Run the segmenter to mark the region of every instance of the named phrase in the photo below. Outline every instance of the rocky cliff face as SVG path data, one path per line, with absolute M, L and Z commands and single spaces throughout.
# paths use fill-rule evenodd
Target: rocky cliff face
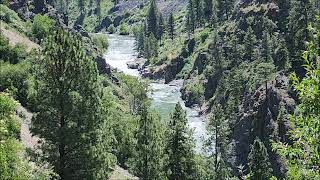
M 284 177 L 286 170 L 286 166 L 284 161 L 276 152 L 272 151 L 270 140 L 285 142 L 289 142 L 287 135 L 287 133 L 290 128 L 290 124 L 288 120 L 278 118 L 279 113 L 292 114 L 296 106 L 295 101 L 290 94 L 289 87 L 289 81 L 286 75 L 282 72 L 279 72 L 273 80 L 267 84 L 267 92 L 264 84 L 256 90 L 253 94 L 248 95 L 245 99 L 244 106 L 245 110 L 241 115 L 233 130 L 232 137 L 234 153 L 231 164 L 236 172 L 239 165 L 243 165 L 247 164 L 247 157 L 250 151 L 250 145 L 254 142 L 255 137 L 259 137 L 266 145 L 274 173 L 278 177 Z M 279 111 L 283 108 L 284 112 Z

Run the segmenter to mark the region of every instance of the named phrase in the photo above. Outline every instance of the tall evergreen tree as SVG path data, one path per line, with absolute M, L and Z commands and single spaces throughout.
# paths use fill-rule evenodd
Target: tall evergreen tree
M 174 18 L 172 13 L 171 12 L 168 20 L 168 32 L 171 39 L 172 41 L 174 38 L 175 26 L 174 22 Z
M 160 12 L 159 19 L 158 30 L 158 34 L 157 35 L 160 41 L 160 45 L 161 45 L 161 41 L 164 33 L 165 33 L 165 29 L 164 20 L 162 15 Z
M 272 62 L 272 53 L 271 40 L 270 35 L 267 31 L 263 31 L 262 40 L 262 50 L 261 54 L 262 58 L 264 61 L 265 62 Z
M 320 131 L 319 133 L 320 125 L 319 121 L 320 117 L 320 86 L 319 82 L 320 76 L 320 65 L 319 61 L 320 45 L 319 38 L 320 40 L 320 24 L 317 24 L 316 27 L 311 28 L 311 32 L 313 39 L 309 42 L 306 50 L 303 55 L 304 60 L 307 73 L 307 76 L 300 80 L 294 72 L 291 76 L 291 80 L 294 88 L 299 98 L 300 103 L 298 109 L 300 110 L 295 115 L 290 117 L 289 120 L 294 124 L 293 128 L 289 133 L 290 137 L 295 140 L 290 145 L 280 143 L 276 147 L 283 156 L 284 157 L 288 157 L 288 171 L 287 173 L 288 179 L 320 179 Z M 320 22 L 320 16 L 318 16 L 318 22 Z
M 273 38 L 275 38 L 273 41 L 275 42 L 273 46 L 275 47 L 273 54 L 273 59 L 274 63 L 277 68 L 278 72 L 280 70 L 287 70 L 290 68 L 289 59 L 289 53 L 288 51 L 286 42 L 283 36 L 284 35 L 279 35 Z
M 96 7 L 95 12 L 98 17 L 99 22 L 101 19 L 101 0 L 96 0 Z
M 135 35 L 135 49 L 139 54 L 143 54 L 145 42 L 145 35 L 144 28 L 141 24 L 138 28 L 138 29 Z
M 300 55 L 305 48 L 305 43 L 309 40 L 308 27 L 309 23 L 313 22 L 314 16 L 313 8 L 314 8 L 310 0 L 292 0 L 291 3 L 291 7 L 289 12 L 288 25 L 288 47 L 290 53 L 290 57 L 292 62 L 292 68 L 300 75 L 304 74 L 304 70 L 302 66 L 303 62 Z
M 259 138 L 256 138 L 251 148 L 251 150 L 248 156 L 249 165 L 250 173 L 250 178 L 254 180 L 261 180 L 270 179 L 272 175 L 272 171 L 268 156 L 267 150 L 264 144 L 260 140 Z
M 80 39 L 61 29 L 55 31 L 44 41 L 43 58 L 35 64 L 36 72 L 35 78 L 37 83 L 36 89 L 37 93 L 35 98 L 37 105 L 31 128 L 31 132 L 44 140 L 41 147 L 42 153 L 41 157 L 54 166 L 55 170 L 59 175 L 61 179 L 93 179 L 98 177 L 102 178 L 106 178 L 109 170 L 107 168 L 111 166 L 102 152 L 106 152 L 105 139 L 100 137 L 102 131 L 99 128 L 103 122 L 100 116 L 100 102 L 101 90 L 99 81 L 97 68 L 94 61 L 86 56 L 82 43 Z
M 220 21 L 223 21 L 229 18 L 233 9 L 234 5 L 234 0 L 217 0 L 217 14 Z
M 244 45 L 245 51 L 244 58 L 245 60 L 249 60 L 249 61 L 253 60 L 253 57 L 256 44 L 256 37 L 253 30 L 252 29 L 250 25 L 249 28 L 248 28 L 244 37 Z
M 194 3 L 195 13 L 196 27 L 201 27 L 203 23 L 203 7 L 202 0 L 195 0 Z
M 153 180 L 162 179 L 164 174 L 163 173 L 163 156 L 164 158 L 163 151 L 163 145 L 164 147 L 163 140 L 163 134 L 162 127 L 159 115 L 155 111 L 150 111 L 144 106 L 140 111 L 141 117 L 139 121 L 139 127 L 137 131 L 137 139 L 136 154 L 134 158 L 134 166 L 133 170 L 138 177 L 143 180 Z
M 78 8 L 80 9 L 80 13 L 82 13 L 83 14 L 85 10 L 85 4 L 86 0 L 78 0 Z
M 180 180 L 182 179 L 187 180 L 196 179 L 196 171 L 194 161 L 195 155 L 194 148 L 194 144 L 191 133 L 187 125 L 186 113 L 181 106 L 179 102 L 175 107 L 175 110 L 171 116 L 171 119 L 169 125 L 169 131 L 167 134 L 167 146 L 166 150 L 168 155 L 167 166 L 167 172 L 168 172 L 167 176 L 169 180 Z
M 209 151 L 210 155 L 210 164 L 213 165 L 209 168 L 213 170 L 213 174 L 211 176 L 212 179 L 226 179 L 230 176 L 229 171 L 227 164 L 228 157 L 229 151 L 229 143 L 228 136 L 230 132 L 230 131 L 227 119 L 225 118 L 223 114 L 221 105 L 216 105 L 213 111 L 214 114 L 211 116 L 208 127 L 210 134 L 212 134 L 209 139 L 208 142 Z
M 291 0 L 290 1 L 286 0 L 276 0 L 276 2 L 279 8 L 279 15 L 277 16 L 278 18 L 278 26 L 281 32 L 283 33 L 287 33 L 287 27 L 289 12 L 290 6 L 290 2 Z
M 195 26 L 195 20 L 194 11 L 193 0 L 189 0 L 188 7 L 188 11 L 186 20 L 187 20 L 186 24 L 186 28 L 188 32 L 189 36 L 190 39 L 190 36 L 193 32 L 194 34 Z
M 151 0 L 151 1 L 147 15 L 147 25 L 148 35 L 147 33 L 148 37 L 152 32 L 155 38 L 156 36 L 157 38 L 158 28 L 158 11 L 157 7 L 156 2 L 155 0 Z
M 210 23 L 211 23 L 213 11 L 213 1 L 211 0 L 204 0 L 204 11 L 203 9 L 204 16 L 207 22 Z

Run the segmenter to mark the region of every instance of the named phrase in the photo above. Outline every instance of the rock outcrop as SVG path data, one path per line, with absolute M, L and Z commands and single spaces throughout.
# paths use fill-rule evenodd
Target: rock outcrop
M 256 137 L 259 137 L 266 145 L 273 170 L 273 173 L 278 177 L 284 177 L 286 170 L 286 166 L 284 161 L 277 153 L 273 151 L 269 140 L 272 140 L 284 142 L 289 142 L 287 135 L 287 133 L 290 128 L 290 124 L 288 120 L 284 119 L 278 119 L 279 109 L 283 106 L 285 110 L 284 114 L 292 114 L 296 106 L 295 101 L 290 94 L 289 87 L 289 81 L 286 75 L 281 71 L 273 80 L 268 83 L 266 92 L 265 84 L 257 89 L 254 93 L 247 96 L 244 103 L 244 111 L 241 115 L 233 130 L 232 136 L 234 153 L 231 164 L 236 172 L 238 166 L 247 164 L 247 157 L 250 151 L 250 146 Z
M 133 61 L 128 62 L 126 63 L 128 67 L 128 68 L 133 69 L 137 69 L 141 70 L 146 62 L 147 60 L 143 58 L 139 58 Z
M 104 29 L 106 29 L 113 23 L 110 17 L 108 16 L 104 18 L 99 25 L 95 27 L 95 32 L 99 32 Z
M 106 74 L 111 75 L 111 69 L 110 65 L 106 63 L 106 61 L 102 55 L 98 55 L 95 59 L 96 63 L 97 63 L 97 67 L 100 74 Z

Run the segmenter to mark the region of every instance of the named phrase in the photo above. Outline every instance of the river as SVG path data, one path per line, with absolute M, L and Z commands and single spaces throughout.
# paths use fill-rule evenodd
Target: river
M 182 85 L 183 81 L 181 80 L 176 80 L 169 84 L 165 84 L 156 82 L 151 83 L 149 88 L 151 89 L 148 95 L 151 100 L 152 105 L 151 106 L 159 112 L 162 119 L 167 121 L 170 117 L 170 114 L 174 109 L 176 103 L 180 102 L 187 114 L 188 124 L 189 128 L 193 129 L 193 134 L 196 141 L 196 146 L 199 151 L 202 147 L 203 139 L 206 135 L 205 120 L 203 116 L 199 116 L 196 110 L 191 108 L 185 107 L 184 101 L 181 98 L 181 94 L 180 89 Z M 116 35 L 108 35 L 108 44 L 109 42 L 108 50 L 105 55 L 106 62 L 119 71 L 121 71 L 126 74 L 134 76 L 140 78 L 139 71 L 135 69 L 129 69 L 126 63 L 134 60 L 137 58 L 136 53 L 134 49 L 134 38 L 127 36 Z

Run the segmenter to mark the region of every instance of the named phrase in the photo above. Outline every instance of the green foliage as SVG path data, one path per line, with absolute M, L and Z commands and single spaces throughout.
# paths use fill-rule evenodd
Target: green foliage
M 154 56 L 158 56 L 158 42 L 156 38 L 152 33 L 150 36 L 146 37 L 145 41 L 144 52 L 146 57 L 149 58 Z
M 133 111 L 131 112 L 136 112 L 140 109 L 144 102 L 147 97 L 146 94 L 148 85 L 140 82 L 139 81 L 138 79 L 129 75 L 125 75 L 123 74 L 120 76 L 122 81 L 124 82 L 128 89 L 128 90 L 133 97 L 132 98 L 129 103 L 130 105 L 130 109 Z
M 164 134 L 163 125 L 160 121 L 160 116 L 154 111 L 149 111 L 145 104 L 139 112 L 140 116 L 141 116 L 139 122 L 139 127 L 136 134 L 137 140 L 136 150 L 133 163 L 133 171 L 140 179 L 145 180 L 150 180 L 163 179 L 164 173 L 163 169 L 164 151 L 165 144 L 164 143 Z
M 20 134 L 20 125 L 18 121 L 14 117 L 15 112 L 16 104 L 7 94 L 0 93 L 0 158 L 0 179 L 9 179 L 28 178 L 28 172 L 27 172 L 18 155 L 18 153 L 21 149 L 21 146 L 18 141 Z
M 254 54 L 254 50 L 257 42 L 256 37 L 251 27 L 249 27 L 246 32 L 244 39 L 244 46 L 245 50 L 244 59 L 250 61 L 254 60 L 252 58 Z
M 167 143 L 166 152 L 168 156 L 166 168 L 167 168 L 167 175 L 168 179 L 172 180 L 176 180 L 185 179 L 185 180 L 192 179 L 197 179 L 197 174 L 196 170 L 194 146 L 194 141 L 192 137 L 192 132 L 188 128 L 186 116 L 186 113 L 181 106 L 179 102 L 175 107 L 175 109 L 171 116 L 171 119 L 169 125 L 169 129 L 167 133 Z
M 19 143 L 20 133 L 20 124 L 16 118 L 15 111 L 17 104 L 9 95 L 4 93 L 0 93 L 0 179 L 6 180 L 13 179 L 21 180 L 24 179 L 50 179 L 56 177 L 54 173 L 48 168 L 41 168 L 36 165 L 38 164 L 31 164 L 22 154 L 23 146 Z
M 9 40 L 0 32 L 0 60 L 3 60 L 12 64 L 16 64 L 21 61 L 25 59 L 27 54 L 26 52 L 26 48 L 24 45 L 20 44 L 14 45 L 16 46 L 12 46 L 9 44 Z
M 169 35 L 172 41 L 174 38 L 175 30 L 175 26 L 173 14 L 171 13 L 168 20 L 168 29 Z
M 230 141 L 228 137 L 230 132 L 228 121 L 225 116 L 221 105 L 215 105 L 208 125 L 208 129 L 211 135 L 207 140 L 206 144 L 209 157 L 209 169 L 213 169 L 213 172 L 209 173 L 210 179 L 226 179 L 230 178 L 230 171 L 227 164 L 229 158 L 230 148 Z
M 201 0 L 196 0 L 194 1 L 195 15 L 196 25 L 197 27 L 201 27 L 203 24 L 203 1 Z
M 134 31 L 135 41 L 135 49 L 139 54 L 143 54 L 144 53 L 145 39 L 145 34 L 143 26 L 141 26 L 141 25 L 137 27 L 136 31 Z
M 211 20 L 213 13 L 213 1 L 211 0 L 204 0 L 204 16 L 206 20 L 206 21 L 210 23 L 212 19 Z
M 108 47 L 108 40 L 106 35 L 102 34 L 96 34 L 92 35 L 92 40 L 95 45 L 102 51 L 106 51 Z
M 217 15 L 220 21 L 220 22 L 226 20 L 230 17 L 233 10 L 234 4 L 234 0 L 218 0 L 217 3 Z
M 277 40 L 274 46 L 276 47 L 273 54 L 273 59 L 274 63 L 277 68 L 277 70 L 286 70 L 290 69 L 289 56 L 289 52 L 287 48 L 286 43 L 283 37 L 281 36 L 276 36 Z
M 126 23 L 122 23 L 120 26 L 119 31 L 120 35 L 129 35 L 129 31 L 128 27 Z
M 290 4 L 291 7 L 289 12 L 288 23 L 288 44 L 290 55 L 292 61 L 292 68 L 297 71 L 300 76 L 303 62 L 300 55 L 305 48 L 305 42 L 309 40 L 309 34 L 307 28 L 309 24 L 310 23 L 314 21 L 314 11 L 313 3 L 309 0 L 304 1 L 302 0 L 292 0 Z
M 190 35 L 194 33 L 195 27 L 195 20 L 194 9 L 193 0 L 189 0 L 187 10 L 188 8 L 188 11 L 186 21 L 187 21 L 186 24 L 186 28 L 189 34 L 189 38 L 190 36 Z
M 148 12 L 147 13 L 147 35 L 150 36 L 151 36 L 151 32 L 155 38 L 156 36 L 157 38 L 158 26 L 158 12 L 157 5 L 155 0 L 151 0 L 151 1 Z
M 276 149 L 278 149 L 281 154 L 289 159 L 288 166 L 289 166 L 288 175 L 289 179 L 320 179 L 320 156 L 319 152 L 320 142 L 319 126 L 320 110 L 320 99 L 319 86 L 320 72 L 319 57 L 320 47 L 319 43 L 320 33 L 320 28 L 319 25 L 310 29 L 312 35 L 313 41 L 310 41 L 307 45 L 307 50 L 303 53 L 303 58 L 305 62 L 306 75 L 301 81 L 294 72 L 291 76 L 293 86 L 298 95 L 300 104 L 299 105 L 296 113 L 289 118 L 293 123 L 294 127 L 290 132 L 290 136 L 293 141 L 293 145 L 288 145 L 280 143 L 274 145 Z M 318 17 L 319 21 L 320 17 Z
M 270 179 L 272 175 L 272 171 L 266 147 L 264 145 L 259 138 L 256 138 L 252 146 L 251 145 L 251 150 L 248 156 L 249 165 L 250 173 L 250 179 L 259 180 L 261 180 Z
M 184 86 L 186 93 L 190 96 L 189 100 L 199 105 L 200 107 L 204 101 L 204 90 L 203 83 L 200 78 L 195 77 L 195 78 L 190 79 L 184 83 L 186 83 L 186 86 Z
M 25 26 L 25 24 L 21 19 L 16 12 L 12 10 L 5 5 L 1 3 L 0 6 L 0 13 L 1 27 L 3 22 L 1 21 L 3 21 L 12 27 L 16 29 L 20 32 L 24 32 L 26 31 Z
M 84 178 L 92 179 L 96 177 L 102 178 L 107 178 L 109 169 L 112 165 L 108 151 L 108 131 L 103 129 L 105 123 L 101 116 L 101 95 L 102 91 L 98 77 L 98 72 L 95 62 L 86 55 L 81 39 L 59 29 L 53 32 L 44 42 L 43 53 L 43 58 L 37 60 L 35 65 L 36 71 L 35 77 L 37 85 L 36 103 L 37 105 L 35 115 L 32 121 L 32 126 L 31 130 L 33 134 L 45 139 L 42 145 L 42 158 L 46 158 L 54 167 L 59 176 L 64 179 L 69 178 L 73 179 Z
M 161 40 L 165 32 L 165 27 L 164 20 L 162 14 L 160 14 L 159 17 L 158 31 L 157 36 L 159 39 L 160 40 L 160 44 L 161 44 Z
M 21 103 L 25 105 L 27 104 L 28 94 L 28 87 L 29 89 L 28 83 L 29 69 L 29 65 L 25 63 L 21 63 L 14 65 L 8 63 L 4 63 L 0 61 L 0 91 L 11 90 L 13 94 Z
M 112 23 L 108 28 L 107 31 L 111 34 L 115 33 L 116 31 L 116 29 Z
M 36 39 L 37 39 L 38 42 L 42 42 L 43 39 L 48 35 L 49 31 L 51 31 L 55 23 L 55 21 L 50 18 L 49 17 L 45 15 L 44 15 L 39 14 L 35 15 L 32 21 L 32 24 L 30 21 L 29 25 L 31 30 L 32 35 L 31 36 Z

